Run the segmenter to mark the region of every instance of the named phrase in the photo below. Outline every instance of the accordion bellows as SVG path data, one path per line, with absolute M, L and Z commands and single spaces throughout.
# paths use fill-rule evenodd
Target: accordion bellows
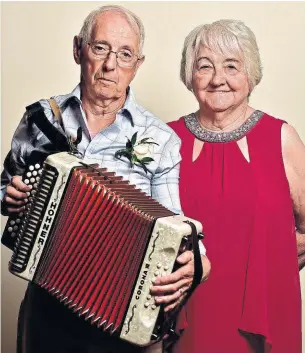
M 99 328 L 134 344 L 143 346 L 150 343 L 152 335 L 158 336 L 158 320 L 159 308 L 149 293 L 153 279 L 160 275 L 172 272 L 177 255 L 188 241 L 191 231 L 185 217 L 176 215 L 121 178 L 103 168 L 85 165 L 76 157 L 67 153 L 60 153 L 49 156 L 46 160 L 27 212 L 21 223 L 9 268 L 11 272 L 21 277 L 34 282 L 46 290 L 78 315 Z M 198 234 L 202 229 L 198 222 L 191 220 L 196 226 Z

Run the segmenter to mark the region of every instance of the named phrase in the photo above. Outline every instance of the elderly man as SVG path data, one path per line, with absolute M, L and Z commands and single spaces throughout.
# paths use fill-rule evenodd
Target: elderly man
M 178 172 L 180 140 L 170 128 L 136 103 L 129 86 L 137 71 L 144 61 L 142 50 L 144 39 L 144 30 L 140 19 L 128 10 L 117 6 L 105 6 L 89 14 L 84 23 L 79 35 L 74 38 L 73 48 L 75 62 L 81 66 L 81 82 L 70 94 L 54 97 L 62 115 L 62 125 L 58 122 L 48 101 L 41 100 L 45 115 L 54 126 L 68 137 L 76 137 L 78 127 L 82 128 L 82 139 L 78 148 L 88 163 L 97 162 L 127 179 L 168 208 L 179 214 L 180 208 L 178 193 Z M 51 296 L 33 284 L 29 284 L 20 312 L 18 328 L 18 352 L 35 353 L 136 352 L 141 350 L 106 335 L 79 319 Z M 49 144 L 48 138 L 34 125 L 30 125 L 27 114 L 24 115 L 13 138 L 12 148 L 6 159 L 2 179 L 2 200 L 9 214 L 22 211 L 29 187 L 21 181 L 21 177 L 32 149 L 46 151 Z M 167 311 L 173 309 L 186 293 L 191 284 L 193 273 L 193 254 L 187 250 L 177 260 L 181 266 L 179 270 L 157 281 L 154 290 L 161 295 Z M 144 171 L 140 164 L 131 168 L 128 160 L 115 158 L 115 153 L 126 146 L 126 137 L 130 138 L 136 133 L 139 138 L 147 137 L 159 145 L 154 145 L 153 159 Z M 204 268 L 204 281 L 209 271 L 209 263 L 206 257 L 202 256 Z M 166 296 L 161 288 L 166 285 Z M 200 251 L 204 255 L 204 247 Z

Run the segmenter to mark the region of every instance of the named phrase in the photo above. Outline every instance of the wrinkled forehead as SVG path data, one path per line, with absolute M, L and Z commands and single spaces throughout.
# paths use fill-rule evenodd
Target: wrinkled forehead
M 197 41 L 197 51 L 196 56 L 198 56 L 199 52 L 204 50 L 204 48 L 208 48 L 212 52 L 221 55 L 225 57 L 232 57 L 241 61 L 244 61 L 244 54 L 242 49 L 235 35 L 228 31 L 219 29 L 216 31 L 207 31 L 202 33 L 199 37 Z
M 139 36 L 139 32 L 136 25 L 132 23 L 122 14 L 118 12 L 114 11 L 107 11 L 96 16 L 94 25 L 92 29 L 91 36 L 91 40 L 97 41 L 98 40 L 102 41 L 103 40 L 107 41 L 116 40 L 120 40 L 120 42 L 126 42 L 125 45 L 129 45 L 131 44 L 136 47 L 139 46 L 139 42 L 140 40 Z

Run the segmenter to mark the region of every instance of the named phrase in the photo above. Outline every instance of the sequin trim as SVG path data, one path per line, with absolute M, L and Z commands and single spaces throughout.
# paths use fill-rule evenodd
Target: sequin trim
M 221 142 L 219 143 L 234 141 L 241 139 L 243 137 L 253 128 L 263 115 L 264 113 L 256 109 L 247 120 L 238 128 L 232 131 L 228 132 L 215 132 L 209 131 L 203 128 L 202 128 L 195 115 L 195 113 L 192 113 L 184 117 L 186 127 L 190 130 L 190 132 L 196 136 L 200 140 L 206 142 Z

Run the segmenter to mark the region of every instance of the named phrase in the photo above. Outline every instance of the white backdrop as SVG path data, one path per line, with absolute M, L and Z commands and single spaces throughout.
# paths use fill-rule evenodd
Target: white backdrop
M 181 50 L 185 36 L 197 25 L 225 18 L 242 19 L 256 34 L 264 69 L 263 80 L 253 93 L 250 102 L 253 107 L 284 119 L 295 127 L 305 142 L 304 102 L 305 97 L 305 3 L 297 2 L 113 2 L 127 7 L 138 15 L 143 21 L 146 31 L 146 43 L 143 49 L 147 59 L 140 69 L 132 85 L 138 102 L 165 121 L 175 120 L 184 114 L 194 111 L 197 107 L 196 101 L 179 80 L 179 70 Z M 78 33 L 85 17 L 92 10 L 108 2 L 2 2 L 2 72 L 2 88 L 1 92 L 2 106 L 2 133 L 1 154 L 2 160 L 9 150 L 11 137 L 27 105 L 39 99 L 70 92 L 78 82 L 80 68 L 74 63 L 72 53 L 72 40 L 74 35 Z M 17 313 L 26 283 L 22 280 L 7 273 L 7 265 L 11 251 L 2 248 L 2 352 L 7 353 L 15 353 L 15 341 Z M 305 272 L 302 272 L 302 288 L 305 298 Z M 279 266 L 283 265 L 284 259 L 279 259 Z M 302 316 L 305 323 L 305 308 Z M 2 229 L 6 220 L 2 218 Z M 303 353 L 305 353 L 305 345 L 303 341 Z

